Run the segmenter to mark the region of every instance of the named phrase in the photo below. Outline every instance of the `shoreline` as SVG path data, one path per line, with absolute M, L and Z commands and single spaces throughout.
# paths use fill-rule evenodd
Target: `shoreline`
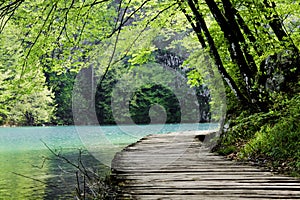
M 67 125 L 57 124 L 50 124 L 32 125 L 7 125 L 9 124 L 0 125 L 0 128 L 18 127 L 52 127 L 69 126 L 104 126 L 139 126 L 156 125 L 163 125 L 159 123 L 154 123 L 152 124 L 96 124 L 94 125 L 90 124 L 86 125 L 82 124 L 82 125 L 71 124 Z M 220 124 L 217 122 L 208 122 L 190 123 L 186 122 L 188 123 L 164 123 L 167 125 L 178 125 L 195 124 Z

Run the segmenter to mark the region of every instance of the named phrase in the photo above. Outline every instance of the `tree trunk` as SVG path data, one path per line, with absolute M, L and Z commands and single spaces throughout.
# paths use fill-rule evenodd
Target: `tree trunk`
M 236 16 L 238 25 L 239 25 L 244 32 L 247 37 L 249 40 L 253 45 L 253 47 L 257 54 L 259 56 L 263 55 L 263 53 L 261 49 L 259 49 L 259 44 L 258 46 L 257 41 L 256 39 L 247 25 L 241 16 L 235 8 L 233 8 L 234 14 Z
M 268 0 L 264 0 L 263 3 L 263 8 L 265 11 L 264 7 L 271 9 L 273 9 L 273 13 L 272 11 L 271 13 L 266 11 L 264 12 L 265 14 L 266 19 L 269 20 L 269 24 L 279 41 L 285 42 L 289 42 L 286 44 L 288 48 L 290 48 L 294 51 L 299 53 L 299 49 L 296 46 L 292 40 L 286 32 L 283 26 L 283 23 L 276 11 L 276 6 L 275 2 L 271 1 L 270 3 Z
M 233 30 L 231 30 L 235 28 L 226 19 L 223 15 L 221 11 L 219 9 L 215 1 L 211 0 L 205 0 L 205 1 L 209 8 L 215 19 L 219 25 L 225 37 L 229 43 L 229 45 L 228 50 L 229 50 L 232 61 L 237 64 L 238 68 L 239 66 L 240 73 L 243 78 L 248 92 L 250 91 L 253 85 L 254 78 L 254 74 L 250 68 L 241 49 L 241 47 L 238 40 L 239 38 L 237 34 L 235 34 Z
M 232 35 L 233 35 L 237 38 L 235 39 L 238 45 L 240 41 L 242 43 L 242 47 L 238 47 L 241 48 L 242 52 L 245 56 L 245 58 L 252 76 L 255 77 L 258 71 L 253 57 L 249 52 L 250 49 L 246 41 L 236 20 L 235 15 L 235 10 L 233 7 L 233 6 L 229 0 L 222 0 L 225 12 L 225 16 L 230 27 L 231 27 Z
M 218 70 L 227 84 L 232 90 L 243 105 L 248 106 L 249 106 L 250 101 L 247 95 L 240 90 L 235 82 L 232 78 L 228 73 L 224 67 L 218 51 L 216 47 L 213 39 L 208 29 L 204 19 L 197 9 L 193 1 L 189 0 L 188 4 L 193 13 L 195 17 L 195 19 L 199 27 L 195 30 L 197 31 L 201 31 L 202 30 L 205 36 L 208 43 L 210 53 L 213 58 L 218 69 Z M 206 44 L 202 45 L 203 49 L 204 48 L 206 47 Z M 200 34 L 196 32 L 197 36 L 198 35 Z M 201 45 L 203 41 L 202 42 L 200 41 Z

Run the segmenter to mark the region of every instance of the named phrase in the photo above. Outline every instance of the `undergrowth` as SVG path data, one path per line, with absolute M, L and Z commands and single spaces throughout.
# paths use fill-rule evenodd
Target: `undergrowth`
M 258 113 L 250 115 L 246 112 L 243 113 L 230 123 L 230 126 L 221 138 L 221 144 L 217 151 L 221 154 L 235 159 L 251 161 L 252 163 L 267 167 L 271 170 L 289 174 L 289 175 L 300 176 L 300 97 L 296 96 L 288 101 L 288 99 L 278 98 L 271 109 L 266 113 Z

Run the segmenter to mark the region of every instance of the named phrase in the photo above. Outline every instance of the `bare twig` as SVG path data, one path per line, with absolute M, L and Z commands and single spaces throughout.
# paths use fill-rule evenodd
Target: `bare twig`
M 45 156 L 43 156 L 43 158 L 41 166 L 33 165 L 32 166 L 36 168 L 41 169 L 44 167 L 47 160 L 51 160 L 51 159 Z
M 12 173 L 18 176 L 20 176 L 34 181 L 42 183 L 51 187 L 59 188 L 61 191 L 62 189 L 56 185 L 50 184 L 47 182 L 45 182 L 36 178 L 30 177 L 19 173 L 13 172 Z
M 63 156 L 58 153 L 57 153 L 52 149 L 43 141 L 41 139 L 41 141 L 45 146 L 52 154 L 58 158 L 62 159 L 63 160 L 67 163 L 76 168 L 76 169 L 80 169 L 80 167 L 72 162 L 70 160 Z
M 51 149 L 46 143 L 42 141 L 42 142 L 53 155 L 74 167 L 78 170 L 75 172 L 76 180 L 76 184 L 75 188 L 76 196 L 75 198 L 80 200 L 91 199 L 103 199 L 106 197 L 110 197 L 110 199 L 115 199 L 116 194 L 116 190 L 115 186 L 112 186 L 110 181 L 106 179 L 102 179 L 99 175 L 91 171 L 92 176 L 87 174 L 90 173 L 84 165 L 82 161 L 82 155 L 83 151 L 79 149 L 78 161 L 77 165 L 73 163 L 68 159 L 63 156 L 59 153 L 56 153 L 55 150 Z M 61 185 L 55 185 L 45 181 L 15 172 L 12 172 L 13 174 L 47 185 L 58 189 L 64 192 L 68 184 L 65 183 L 65 187 L 61 187 Z M 42 167 L 44 166 L 45 160 L 51 160 L 44 156 Z M 61 177 L 63 182 L 66 181 Z

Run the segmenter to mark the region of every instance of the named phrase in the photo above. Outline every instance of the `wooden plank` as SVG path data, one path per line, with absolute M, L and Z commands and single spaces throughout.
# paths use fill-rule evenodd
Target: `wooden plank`
M 116 184 L 120 185 L 120 192 L 119 199 L 236 199 L 300 199 L 300 180 L 295 178 L 280 176 L 259 168 L 247 165 L 237 162 L 229 161 L 209 151 L 199 140 L 197 134 L 209 135 L 209 131 L 201 132 L 186 131 L 161 135 L 151 135 L 144 138 L 134 144 L 130 145 L 121 152 L 116 154 L 112 164 L 112 177 Z

